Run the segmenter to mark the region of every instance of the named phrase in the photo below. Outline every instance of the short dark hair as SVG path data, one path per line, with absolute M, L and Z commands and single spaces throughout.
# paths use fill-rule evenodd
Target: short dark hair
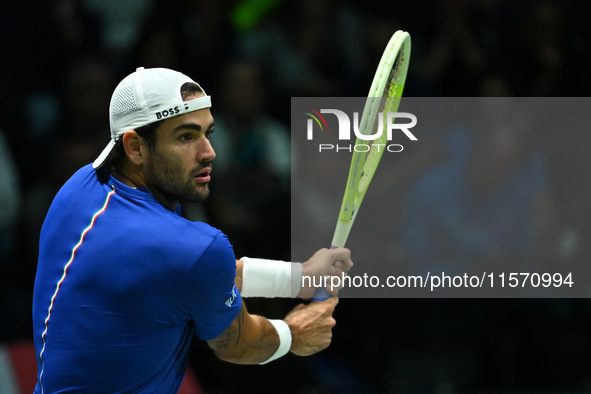
M 181 95 L 183 100 L 187 100 L 189 96 L 191 96 L 199 93 L 204 94 L 203 90 L 198 84 L 189 82 L 184 84 L 183 84 L 180 89 L 180 93 Z
M 127 156 L 123 144 L 122 137 L 118 137 L 114 146 L 105 163 L 105 166 L 111 174 L 121 173 L 125 159 Z M 155 122 L 135 129 L 136 133 L 146 140 L 149 148 L 151 150 L 155 147 L 156 141 L 156 130 L 164 120 L 160 120 Z M 204 93 L 203 89 L 197 84 L 188 82 L 182 85 L 180 89 L 180 93 L 183 100 L 187 100 L 191 96 L 200 93 Z

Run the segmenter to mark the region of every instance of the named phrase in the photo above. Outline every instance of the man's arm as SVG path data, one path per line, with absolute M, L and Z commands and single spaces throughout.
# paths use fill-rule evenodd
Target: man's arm
M 242 291 L 242 287 L 243 269 L 244 262 L 241 260 L 236 260 L 236 271 L 235 284 L 237 288 L 240 292 Z
M 308 260 L 302 264 L 301 273 L 302 277 L 316 277 L 315 281 L 306 281 L 306 283 L 321 283 L 320 278 L 327 275 L 340 277 L 346 275 L 353 265 L 349 250 L 344 248 L 328 249 L 324 248 L 319 250 Z M 240 260 L 236 260 L 236 274 L 235 283 L 238 289 L 242 292 L 244 265 L 244 261 Z M 308 298 L 312 297 L 316 289 L 312 287 L 299 288 L 298 297 L 304 298 Z M 278 275 L 282 280 L 286 280 L 285 286 L 289 286 L 293 284 L 283 275 Z M 327 289 L 333 296 L 337 295 L 339 289 Z M 272 297 L 277 295 L 265 294 L 260 295 L 265 296 Z M 275 262 L 281 265 L 286 262 Z M 298 285 L 302 285 L 301 281 Z M 269 277 L 264 278 L 269 280 Z
M 241 311 L 232 323 L 218 337 L 207 342 L 219 358 L 229 362 L 241 364 L 258 364 L 262 363 L 271 357 L 279 346 L 279 336 L 273 325 L 265 317 L 249 314 L 243 302 Z M 292 340 L 290 352 L 302 356 L 311 355 L 329 347 L 332 337 L 332 329 L 336 323 L 332 315 L 335 307 L 338 302 L 338 298 L 331 298 L 325 301 L 296 306 L 284 319 L 291 332 Z

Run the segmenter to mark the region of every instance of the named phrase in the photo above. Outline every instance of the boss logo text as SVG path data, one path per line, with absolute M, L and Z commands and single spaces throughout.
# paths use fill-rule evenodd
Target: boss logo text
M 156 112 L 156 115 L 157 119 L 161 119 L 172 115 L 177 114 L 181 111 L 180 110 L 178 106 L 173 107 L 175 108 L 170 108 L 166 110 L 164 110 L 160 112 Z

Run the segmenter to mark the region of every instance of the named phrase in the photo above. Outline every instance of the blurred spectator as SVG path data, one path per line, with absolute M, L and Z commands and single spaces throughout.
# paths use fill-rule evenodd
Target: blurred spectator
M 23 255 L 30 266 L 36 265 L 39 232 L 48 208 L 60 186 L 80 167 L 93 161 L 103 149 L 109 128 L 108 107 L 113 86 L 112 72 L 106 63 L 98 57 L 83 57 L 72 63 L 64 83 L 61 101 L 61 117 L 58 124 L 48 132 L 44 139 L 46 145 L 36 146 L 30 153 L 43 158 L 43 170 L 38 172 L 44 175 L 30 178 L 24 200 L 24 211 L 23 218 L 26 225 L 22 226 L 24 248 Z M 37 125 L 40 119 L 35 119 Z
M 193 0 L 188 2 L 180 0 L 155 0 L 150 12 L 143 17 L 143 22 L 126 67 L 133 69 L 139 66 L 150 67 L 164 67 L 176 69 L 195 76 L 204 86 L 210 86 L 217 78 L 222 67 L 233 55 L 235 51 L 233 43 L 234 29 L 229 20 L 230 2 L 226 0 L 221 0 L 213 2 L 205 0 Z
M 488 99 L 476 107 L 465 104 L 462 120 L 466 122 L 461 126 L 453 126 L 447 130 L 447 157 L 440 165 L 418 177 L 410 191 L 404 234 L 405 255 L 408 259 L 426 270 L 431 267 L 448 272 L 465 272 L 469 270 L 489 270 L 493 267 L 530 267 L 539 256 L 539 237 L 548 231 L 550 223 L 546 162 L 546 156 L 534 139 L 536 111 L 519 105 L 509 99 Z
M 72 63 L 75 59 L 88 53 L 102 51 L 97 38 L 101 27 L 98 21 L 84 11 L 80 1 L 76 0 L 55 0 L 21 3 L 17 6 L 10 3 L 10 10 L 4 15 L 8 38 L 2 40 L 4 45 L 13 47 L 4 53 L 11 53 L 10 62 L 3 62 L 12 67 L 4 73 L 8 102 L 6 108 L 10 108 L 5 119 L 10 119 L 12 127 L 6 130 L 16 152 L 15 157 L 23 173 L 22 182 L 25 190 L 29 187 L 32 177 L 28 174 L 35 174 L 37 178 L 46 176 L 46 166 L 39 166 L 35 160 L 46 164 L 52 151 L 62 112 L 61 93 Z
M 75 140 L 79 139 L 89 141 L 90 146 L 97 145 L 93 150 L 99 152 L 105 140 L 105 132 L 109 130 L 108 112 L 104 110 L 109 104 L 114 83 L 113 73 L 107 62 L 100 56 L 85 56 L 74 59 L 70 64 L 67 76 L 64 82 L 62 99 L 63 113 L 62 129 L 60 131 L 60 137 L 64 140 Z M 71 168 L 79 168 L 77 163 L 73 163 Z M 67 178 L 72 174 L 66 174 Z
M 213 182 L 211 188 L 212 197 L 206 203 L 210 210 L 211 220 L 214 225 L 225 228 L 237 251 L 240 256 L 259 253 L 264 250 L 271 256 L 289 258 L 289 208 L 290 152 L 289 133 L 286 126 L 269 115 L 267 111 L 269 99 L 261 69 L 254 62 L 236 60 L 229 63 L 221 72 L 219 85 L 213 89 L 214 106 L 212 110 L 216 124 L 212 140 L 217 156 L 213 163 L 214 171 L 225 182 L 218 184 Z
M 581 73 L 587 72 L 589 58 L 588 47 L 581 47 L 579 33 L 576 29 L 577 23 L 574 17 L 575 12 L 585 16 L 585 11 L 589 11 L 589 4 L 577 5 L 571 1 L 548 0 L 533 2 L 528 2 L 519 7 L 520 13 L 520 19 L 515 30 L 517 40 L 513 43 L 515 52 L 514 57 L 511 61 L 517 64 L 514 82 L 519 95 L 528 96 L 572 96 L 587 95 L 589 90 L 582 89 L 579 77 Z
M 32 27 L 27 33 L 32 35 L 29 41 L 31 46 L 25 51 L 20 52 L 19 55 L 24 57 L 22 66 L 26 74 L 26 82 L 34 84 L 35 90 L 59 90 L 64 76 L 68 71 L 68 65 L 73 59 L 86 53 L 99 52 L 102 47 L 99 40 L 101 29 L 101 21 L 86 11 L 82 1 L 76 0 L 39 1 L 39 6 L 27 9 L 26 18 Z
M 19 180 L 19 172 L 9 146 L 2 130 L 0 130 L 0 317 L 0 343 L 4 340 L 21 338 L 30 328 L 30 306 L 31 298 L 30 294 L 29 273 L 23 265 L 22 253 L 19 253 L 17 239 L 19 221 L 21 217 L 21 202 L 22 192 Z
M 12 262 L 13 254 L 16 248 L 16 230 L 20 212 L 21 212 L 21 196 L 22 192 L 20 186 L 18 169 L 11 153 L 11 150 L 2 130 L 0 130 L 0 255 L 2 259 L 0 263 L 0 269 L 4 270 Z
M 216 117 L 216 128 L 215 141 L 219 145 L 216 149 L 220 153 L 216 166 L 221 171 L 225 173 L 246 167 L 260 166 L 280 180 L 283 192 L 289 188 L 290 166 L 289 131 L 285 125 L 269 116 L 265 111 L 270 100 L 261 69 L 257 64 L 249 61 L 236 60 L 227 64 L 220 77 L 221 83 L 217 90 L 219 99 L 219 112 Z
M 432 1 L 428 6 L 430 10 L 428 24 L 432 28 L 425 43 L 428 49 L 420 56 L 413 56 L 412 62 L 417 74 L 426 84 L 438 88 L 436 95 L 451 96 L 469 96 L 474 84 L 480 77 L 487 60 L 484 49 L 478 38 L 476 29 L 477 15 L 477 3 L 469 0 L 454 1 L 454 6 L 450 8 L 449 3 L 442 1 Z
M 135 47 L 134 55 L 128 67 L 132 70 L 140 66 L 146 68 L 161 67 L 173 69 L 181 69 L 186 68 L 187 60 L 183 50 L 184 46 L 184 38 L 180 26 L 174 23 L 169 23 L 167 18 L 160 15 L 156 15 L 151 19 L 147 21 Z
M 82 3 L 85 10 L 102 22 L 101 37 L 101 45 L 113 55 L 128 53 L 134 46 L 138 38 L 139 32 L 145 17 L 150 11 L 154 5 L 154 0 L 130 0 L 126 1 L 110 0 L 83 0 Z
M 173 12 L 173 18 L 179 22 L 185 43 L 185 51 L 183 59 L 195 73 L 198 79 L 209 85 L 217 79 L 223 67 L 236 53 L 234 42 L 235 31 L 229 20 L 230 7 L 236 2 L 225 0 L 210 1 L 206 0 L 194 0 L 188 3 L 182 0 L 176 0 L 179 9 L 183 9 L 182 15 Z M 162 1 L 165 7 L 170 7 L 170 1 Z
M 299 2 L 289 1 L 283 2 L 280 8 L 257 28 L 242 34 L 239 38 L 237 51 L 244 56 L 253 59 L 263 66 L 268 73 L 266 77 L 275 91 L 282 96 L 331 96 L 364 94 L 359 92 L 359 79 L 364 60 L 362 23 L 359 17 L 349 5 L 331 0 L 308 0 Z M 368 89 L 364 86 L 363 93 Z

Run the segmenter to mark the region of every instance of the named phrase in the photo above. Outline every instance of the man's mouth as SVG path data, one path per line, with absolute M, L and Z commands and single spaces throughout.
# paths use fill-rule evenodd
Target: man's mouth
M 209 182 L 211 179 L 210 173 L 212 169 L 211 167 L 207 167 L 203 169 L 194 177 L 198 182 L 203 183 Z

